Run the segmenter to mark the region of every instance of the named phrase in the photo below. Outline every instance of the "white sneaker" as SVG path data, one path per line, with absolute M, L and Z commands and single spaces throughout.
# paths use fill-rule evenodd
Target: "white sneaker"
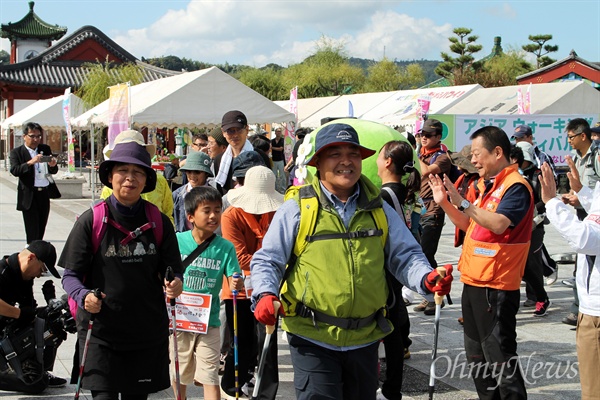
M 389 400 L 388 398 L 383 395 L 382 390 L 383 389 L 379 388 L 376 393 L 376 400 Z
M 553 273 L 546 277 L 546 285 L 549 286 L 553 284 L 557 281 L 557 271 L 554 271 Z

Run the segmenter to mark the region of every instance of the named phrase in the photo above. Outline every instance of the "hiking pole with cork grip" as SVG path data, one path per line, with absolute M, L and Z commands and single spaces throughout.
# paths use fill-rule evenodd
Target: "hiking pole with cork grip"
M 263 347 L 258 367 L 257 376 L 251 399 L 254 400 L 258 399 L 262 378 L 265 366 L 271 338 L 275 331 L 276 323 L 272 325 L 266 325 L 266 333 Z M 274 314 L 277 318 L 278 313 L 281 303 L 277 301 L 273 301 Z
M 86 337 L 84 345 L 84 349 L 80 364 L 79 370 L 79 374 L 74 399 L 78 400 L 79 398 L 81 387 L 82 378 L 85 366 L 92 330 L 95 318 L 95 313 L 90 315 Z M 97 299 L 102 300 L 102 294 L 99 288 L 92 290 L 91 292 Z
M 237 302 L 238 290 L 234 288 L 232 291 L 233 303 L 233 313 L 234 347 L 234 363 L 235 385 L 235 398 L 239 400 L 239 390 L 240 392 L 239 383 L 239 374 L 238 351 L 238 339 Z M 241 275 L 237 272 L 233 274 L 233 278 L 239 278 Z
M 176 309 L 176 299 L 171 297 L 170 302 L 172 323 L 173 339 L 173 351 L 174 355 L 175 375 L 175 382 L 176 400 L 181 400 L 181 387 L 179 365 L 178 351 L 177 338 L 177 332 Z M 169 265 L 166 270 L 166 274 L 165 277 L 168 282 L 172 282 L 175 277 L 172 269 Z
M 432 400 L 435 389 L 435 363 L 437 356 L 438 339 L 440 318 L 441 314 L 441 308 L 443 300 L 443 296 L 438 295 L 436 291 L 434 294 L 435 307 L 434 326 L 434 336 L 432 352 L 432 359 L 430 368 L 429 389 L 429 400 Z M 446 274 L 446 267 L 439 267 L 436 269 L 439 275 L 436 281 L 438 281 L 444 278 Z M 452 304 L 449 294 L 447 296 L 449 304 Z

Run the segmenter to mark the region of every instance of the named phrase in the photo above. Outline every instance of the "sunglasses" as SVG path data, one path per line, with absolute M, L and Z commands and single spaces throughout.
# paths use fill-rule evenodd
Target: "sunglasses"
M 424 137 L 429 139 L 436 136 L 435 134 L 434 134 L 422 134 L 419 136 Z

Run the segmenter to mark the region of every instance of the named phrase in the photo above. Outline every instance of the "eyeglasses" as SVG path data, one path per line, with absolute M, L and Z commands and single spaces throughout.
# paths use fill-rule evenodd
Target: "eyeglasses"
M 29 137 L 32 139 L 38 139 L 38 140 L 42 138 L 42 135 L 38 135 L 29 134 L 25 135 Z
M 200 147 L 205 147 L 209 144 L 208 143 L 198 142 L 194 143 L 192 143 L 193 146 Z
M 240 134 L 246 129 L 244 128 L 230 128 L 223 132 L 226 134 L 229 135 L 235 135 Z
M 576 137 L 581 135 L 583 132 L 573 135 L 570 135 L 572 136 L 567 135 L 567 140 L 569 141 Z

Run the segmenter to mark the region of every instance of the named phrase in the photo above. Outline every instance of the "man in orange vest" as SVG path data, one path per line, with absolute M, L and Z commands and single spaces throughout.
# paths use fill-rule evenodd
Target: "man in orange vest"
M 478 170 L 481 178 L 478 183 L 479 195 L 473 204 L 462 197 L 448 178 L 431 177 L 430 183 L 435 201 L 440 205 L 455 225 L 466 232 L 461 256 L 458 265 L 464 285 L 461 302 L 464 321 L 464 338 L 466 354 L 479 398 L 484 399 L 527 399 L 524 381 L 519 368 L 516 338 L 516 316 L 519 306 L 520 295 L 519 291 L 530 244 L 533 213 L 532 189 L 519 173 L 516 165 L 510 163 L 510 140 L 504 131 L 497 127 L 487 126 L 476 131 L 471 137 L 471 161 Z

